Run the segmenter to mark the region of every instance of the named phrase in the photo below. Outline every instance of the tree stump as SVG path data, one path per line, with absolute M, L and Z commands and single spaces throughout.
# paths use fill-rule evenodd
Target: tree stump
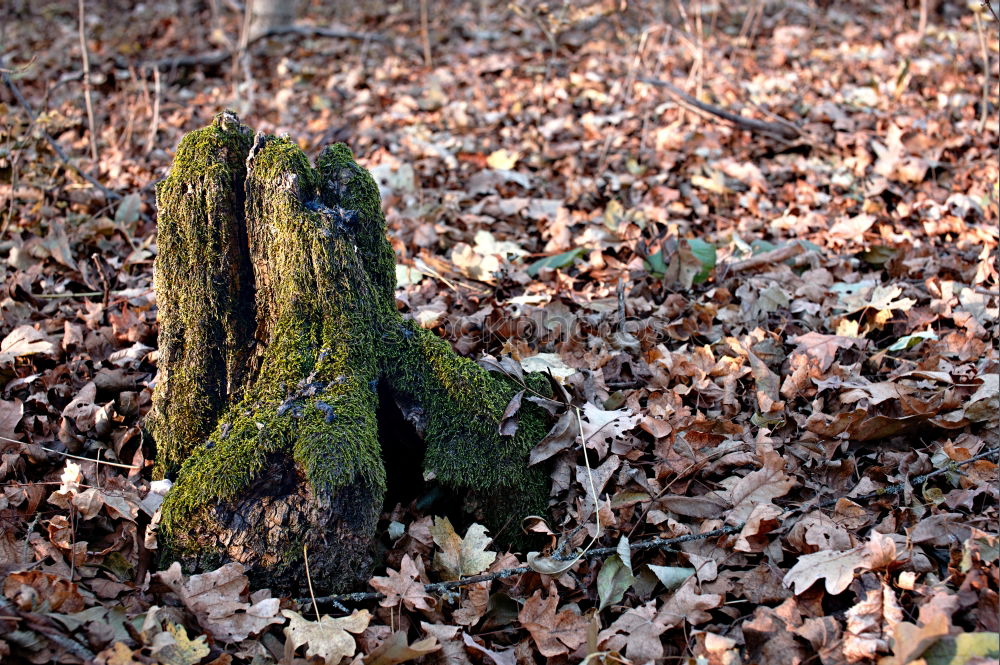
M 395 305 L 395 258 L 387 239 L 377 186 L 343 143 L 324 148 L 314 169 L 294 141 L 253 132 L 229 111 L 182 139 L 168 178 L 157 187 L 159 253 L 154 268 L 160 325 L 160 373 L 147 426 L 157 445 L 157 474 L 177 477 L 164 503 L 159 538 L 167 556 L 194 573 L 234 560 L 246 566 L 254 583 L 289 592 L 305 589 L 304 547 L 314 585 L 320 593 L 345 590 L 367 580 L 373 564 L 372 545 L 386 487 L 385 461 L 377 414 L 381 402 L 392 401 L 423 439 L 423 471 L 441 483 L 478 493 L 498 521 L 518 523 L 524 515 L 544 509 L 548 487 L 544 470 L 527 467 L 527 453 L 546 433 L 545 411 L 524 398 L 514 434 L 500 434 L 519 392 L 550 394 L 547 377 L 533 373 L 521 378 L 490 372 L 455 354 L 447 342 L 399 315 Z

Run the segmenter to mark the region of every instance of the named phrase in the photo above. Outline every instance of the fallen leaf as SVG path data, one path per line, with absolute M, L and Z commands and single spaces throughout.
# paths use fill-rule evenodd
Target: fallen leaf
M 373 588 L 387 596 L 380 601 L 380 605 L 384 607 L 393 607 L 402 603 L 410 610 L 418 609 L 431 610 L 433 598 L 425 592 L 424 587 L 419 578 L 419 570 L 408 554 L 402 557 L 399 572 L 387 568 L 387 577 L 373 577 L 369 583 Z
M 621 601 L 625 593 L 632 585 L 635 579 L 630 568 L 625 565 L 620 556 L 615 554 L 605 560 L 598 575 L 597 584 L 597 589 L 600 602 L 599 610 L 603 610 L 610 605 L 615 604 Z
M 344 658 L 354 657 L 356 651 L 356 643 L 350 633 L 361 634 L 368 626 L 372 615 L 366 610 L 355 610 L 350 616 L 335 618 L 325 615 L 321 616 L 318 621 L 308 621 L 295 611 L 282 609 L 282 615 L 290 620 L 284 631 L 286 639 L 285 661 L 291 662 L 295 649 L 303 645 L 307 647 L 306 656 L 311 658 L 315 656 L 322 657 L 329 665 L 338 663 Z
M 390 637 L 364 657 L 363 662 L 367 665 L 394 665 L 432 653 L 439 650 L 441 646 L 433 636 L 422 639 L 410 644 L 407 637 L 406 631 L 396 631 Z
M 518 620 L 530 634 L 541 654 L 547 657 L 552 657 L 573 652 L 586 641 L 586 631 L 588 620 L 567 609 L 556 613 L 559 597 L 553 593 L 546 598 L 542 598 L 542 590 L 538 590 L 526 600 L 518 615 Z
M 184 627 L 169 621 L 165 630 L 156 634 L 153 639 L 150 651 L 150 655 L 163 665 L 194 665 L 210 654 L 210 650 L 204 635 L 199 636 L 190 641 Z
M 229 563 L 216 570 L 184 579 L 179 562 L 174 562 L 168 569 L 157 574 L 160 580 L 178 595 L 184 604 L 195 616 L 201 626 L 216 639 L 223 642 L 239 642 L 261 632 L 270 625 L 283 622 L 278 616 L 280 599 L 269 597 L 269 592 L 257 592 L 252 596 L 248 595 L 249 582 L 240 563 Z
M 464 576 L 476 575 L 486 570 L 496 558 L 496 552 L 485 550 L 491 541 L 484 526 L 474 523 L 468 529 L 464 539 L 458 536 L 448 518 L 435 517 L 431 529 L 431 533 L 435 543 L 441 549 L 434 555 L 434 569 L 439 572 L 444 580 L 457 580 Z
M 486 163 L 491 169 L 502 170 L 510 170 L 514 168 L 521 156 L 518 152 L 505 149 L 498 149 L 490 154 L 487 158 Z

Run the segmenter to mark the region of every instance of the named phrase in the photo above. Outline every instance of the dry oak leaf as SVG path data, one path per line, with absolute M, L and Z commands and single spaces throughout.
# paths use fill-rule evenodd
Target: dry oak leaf
M 581 411 L 579 426 L 582 430 L 581 434 L 586 446 L 595 450 L 601 460 L 607 453 L 609 444 L 612 440 L 620 437 L 626 432 L 636 427 L 642 418 L 634 414 L 628 409 L 609 411 L 604 410 L 588 402 Z
M 814 358 L 820 362 L 820 369 L 825 372 L 834 361 L 838 349 L 844 349 L 867 343 L 864 339 L 837 335 L 829 335 L 812 331 L 801 335 L 792 337 L 790 341 L 798 345 L 792 354 L 804 354 Z
M 292 662 L 295 650 L 302 645 L 307 645 L 306 656 L 310 658 L 317 656 L 322 657 L 328 665 L 335 665 L 346 657 L 354 657 L 356 650 L 356 643 L 350 633 L 361 634 L 368 626 L 371 616 L 368 610 L 356 610 L 349 616 L 337 618 L 324 615 L 317 621 L 309 621 L 296 612 L 289 610 L 282 610 L 282 615 L 289 619 L 289 625 L 283 629 L 286 637 L 285 662 Z
M 220 642 L 238 642 L 261 632 L 272 624 L 282 623 L 282 619 L 278 616 L 280 599 L 271 598 L 269 590 L 261 590 L 248 595 L 249 582 L 240 563 L 229 563 L 214 571 L 192 576 L 185 581 L 179 562 L 174 562 L 168 569 L 157 574 L 160 580 L 174 591 L 198 620 L 200 626 Z
M 16 440 L 15 429 L 23 417 L 23 404 L 20 400 L 16 398 L 10 401 L 0 400 L 0 441 L 4 440 Z
M 891 537 L 874 531 L 870 541 L 845 551 L 821 551 L 811 554 L 800 556 L 798 561 L 784 576 L 783 584 L 787 587 L 794 587 L 794 592 L 797 596 L 806 590 L 819 579 L 825 579 L 825 590 L 832 595 L 837 595 L 843 592 L 852 582 L 858 569 L 873 570 L 886 567 L 896 559 L 896 546 Z
M 893 631 L 893 655 L 879 660 L 879 665 L 905 665 L 918 658 L 933 644 L 950 633 L 951 627 L 950 618 L 941 610 L 933 613 L 918 625 L 907 622 L 898 622 Z
M 895 593 L 890 586 L 883 581 L 880 588 L 866 589 L 865 598 L 849 609 L 846 614 L 847 624 L 843 646 L 843 652 L 850 662 L 872 659 L 879 653 L 889 653 L 889 636 L 903 617 L 903 612 L 897 601 Z
M 627 610 L 606 629 L 602 630 L 598 636 L 598 644 L 602 650 L 624 652 L 625 657 L 634 663 L 644 663 L 661 659 L 664 654 L 660 636 L 668 627 L 656 619 L 655 599 L 642 606 Z
M 420 572 L 413 560 L 408 554 L 402 557 L 399 572 L 387 568 L 387 577 L 373 577 L 369 583 L 373 588 L 387 596 L 380 601 L 380 605 L 384 607 L 393 607 L 402 603 L 410 610 L 419 609 L 428 610 L 432 609 L 432 597 L 424 591 L 424 586 L 419 578 Z
M 756 506 L 770 503 L 772 499 L 785 495 L 798 481 L 784 473 L 784 461 L 778 453 L 770 452 L 765 455 L 763 468 L 748 474 L 742 478 L 732 477 L 725 480 L 721 483 L 727 490 L 715 493 L 729 502 L 732 507 L 726 518 L 727 524 L 739 524 L 747 521 Z
M 546 598 L 542 598 L 542 590 L 539 589 L 525 602 L 518 615 L 518 619 L 522 625 L 531 635 L 540 653 L 548 658 L 573 652 L 586 641 L 586 633 L 589 620 L 568 609 L 564 609 L 557 613 L 558 596 L 554 593 Z
M 491 541 L 484 526 L 474 523 L 468 529 L 464 539 L 457 534 L 448 518 L 435 517 L 430 531 L 440 551 L 435 553 L 433 566 L 441 575 L 444 580 L 457 580 L 464 576 L 476 575 L 487 569 L 497 557 L 496 552 L 485 550 Z
M 697 583 L 696 577 L 689 577 L 670 597 L 659 611 L 655 620 L 667 628 L 680 627 L 685 621 L 692 626 L 711 620 L 711 616 L 706 610 L 717 608 L 723 604 L 724 597 L 719 594 L 698 594 L 695 588 Z

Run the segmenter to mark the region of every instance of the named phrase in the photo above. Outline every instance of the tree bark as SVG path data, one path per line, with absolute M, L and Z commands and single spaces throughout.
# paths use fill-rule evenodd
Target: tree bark
M 500 435 L 499 427 L 511 398 L 523 389 L 546 394 L 550 388 L 544 375 L 528 375 L 523 382 L 488 372 L 454 353 L 447 342 L 401 317 L 395 306 L 395 259 L 387 238 L 376 184 L 342 143 L 324 149 L 314 169 L 294 141 L 252 132 L 229 112 L 182 140 L 169 177 L 158 188 L 159 221 L 155 284 L 160 312 L 160 374 L 148 427 L 158 445 L 157 473 L 178 475 L 164 503 L 160 538 L 168 553 L 194 572 L 235 560 L 247 566 L 253 581 L 279 590 L 302 591 L 306 584 L 302 551 L 307 550 L 313 583 L 319 593 L 342 591 L 368 579 L 372 564 L 371 547 L 386 487 L 385 456 L 378 427 L 379 396 L 395 402 L 426 444 L 423 471 L 443 483 L 477 492 L 490 506 L 494 525 L 544 509 L 548 487 L 544 470 L 527 467 L 527 452 L 546 433 L 545 412 L 525 399 L 514 435 Z

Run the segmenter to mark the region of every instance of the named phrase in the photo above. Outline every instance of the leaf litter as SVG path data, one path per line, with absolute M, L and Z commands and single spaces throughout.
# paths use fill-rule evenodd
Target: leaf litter
M 942 3 L 920 36 L 917 13 L 880 5 L 760 7 L 758 19 L 738 6 L 663 7 L 602 2 L 543 4 L 472 3 L 446 11 L 430 2 L 430 67 L 421 59 L 414 7 L 308 9 L 301 23 L 361 26 L 394 42 L 273 38 L 252 45 L 247 68 L 179 63 L 152 75 L 153 55 L 200 57 L 237 38 L 243 17 L 226 2 L 194 18 L 162 5 L 86 8 L 100 161 L 89 162 L 89 126 L 80 102 L 77 12 L 23 13 L 12 21 L 4 69 L 33 106 L 33 118 L 5 85 L 0 133 L 4 290 L 0 305 L 0 659 L 36 663 L 423 662 L 485 663 L 658 661 L 835 663 L 990 662 L 998 655 L 997 433 L 998 413 L 997 87 L 991 80 L 983 104 L 981 30 L 994 64 L 997 21 L 987 10 Z M 267 589 L 250 589 L 237 564 L 189 577 L 174 566 L 155 572 L 157 507 L 170 483 L 149 482 L 153 446 L 141 428 L 156 375 L 156 304 L 150 274 L 156 250 L 151 185 L 164 176 L 179 137 L 232 106 L 263 130 L 291 133 L 313 152 L 331 140 L 346 140 L 378 178 L 398 264 L 400 308 L 470 357 L 489 353 L 506 372 L 549 371 L 573 407 L 548 402 L 554 426 L 530 458 L 552 470 L 551 509 L 531 522 L 537 552 L 504 551 L 474 519 L 459 524 L 415 501 L 385 508 L 385 565 L 357 595 L 324 599 L 273 598 Z M 791 143 L 697 113 L 642 77 L 685 79 L 695 99 L 769 123 L 781 118 L 797 127 Z M 120 199 L 91 186 L 61 162 L 46 134 Z M 512 432 L 520 400 L 504 423 Z

